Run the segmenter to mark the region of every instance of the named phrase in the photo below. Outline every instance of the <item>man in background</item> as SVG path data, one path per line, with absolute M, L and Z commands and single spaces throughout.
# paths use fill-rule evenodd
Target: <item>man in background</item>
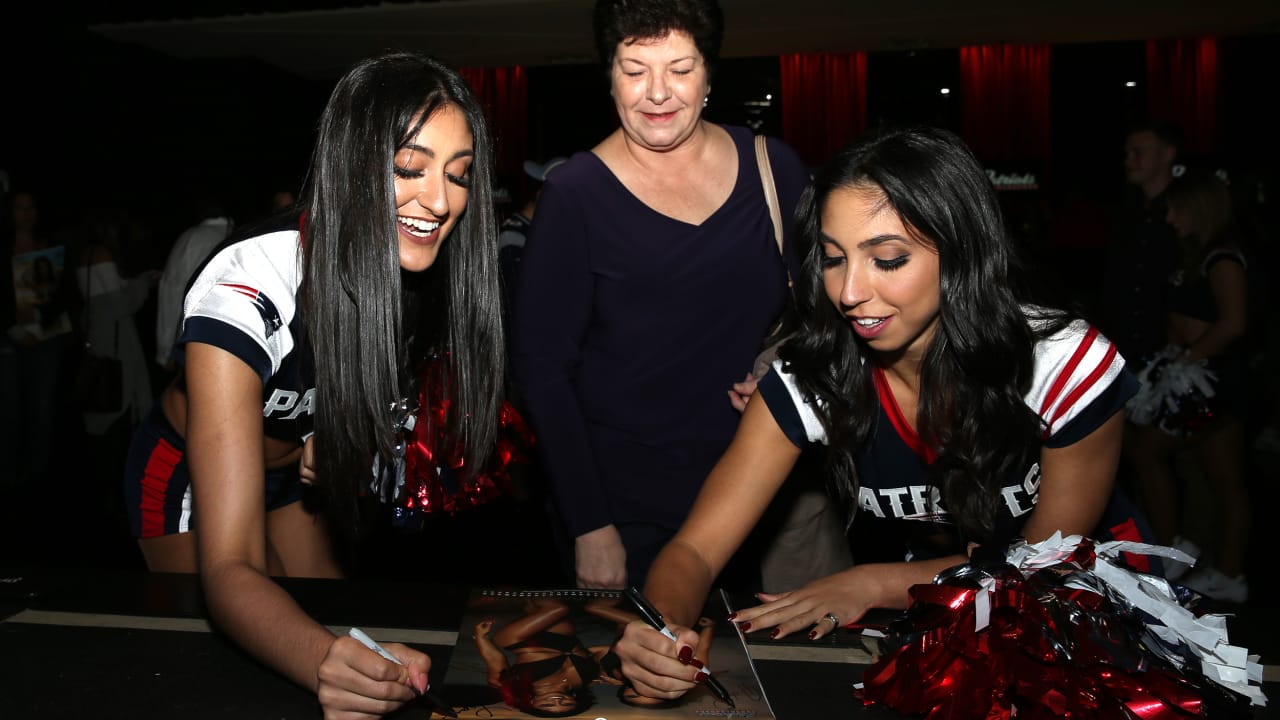
M 1166 285 L 1177 255 L 1175 230 L 1166 222 L 1167 206 L 1163 195 L 1174 177 L 1176 164 L 1183 141 L 1182 131 L 1174 125 L 1160 122 L 1148 122 L 1134 128 L 1127 136 L 1124 149 L 1124 167 L 1127 183 L 1137 189 L 1139 197 L 1126 213 L 1109 244 L 1103 282 L 1099 322 L 1131 368 L 1139 370 L 1149 357 L 1164 346 L 1165 303 Z

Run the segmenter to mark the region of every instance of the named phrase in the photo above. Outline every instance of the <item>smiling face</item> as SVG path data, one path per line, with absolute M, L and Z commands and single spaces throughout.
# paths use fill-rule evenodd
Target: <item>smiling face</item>
M 882 356 L 908 354 L 922 357 L 937 328 L 940 303 L 940 271 L 937 250 L 913 236 L 878 187 L 859 186 L 838 188 L 830 193 L 822 210 L 823 280 L 827 295 L 838 311 L 849 320 L 852 330 L 873 352 Z
M 473 136 L 463 113 L 450 104 L 439 108 L 425 123 L 416 137 L 397 151 L 394 161 L 395 187 L 400 266 L 406 271 L 421 272 L 434 263 L 441 245 L 466 209 L 469 194 L 470 170 L 474 155 Z
M 694 132 L 698 125 L 704 101 L 709 91 L 707 67 L 691 36 L 681 31 L 673 31 L 661 38 L 642 39 L 631 43 L 623 42 L 618 44 L 611 69 L 611 91 L 622 128 L 631 141 L 651 150 L 662 151 L 678 146 Z

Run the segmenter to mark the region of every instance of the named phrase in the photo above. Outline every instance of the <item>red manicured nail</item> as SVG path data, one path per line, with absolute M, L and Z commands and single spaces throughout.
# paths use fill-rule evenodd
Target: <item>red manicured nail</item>
M 696 658 L 692 658 L 689 662 L 689 664 L 699 669 L 703 669 L 705 667 L 704 663 L 700 660 Z
M 776 638 L 779 636 L 780 632 L 780 628 L 775 628 L 771 631 L 770 636 L 772 638 Z
M 817 638 L 817 632 L 815 631 L 810 631 L 808 634 L 809 640 L 813 640 Z
M 699 671 L 696 675 L 694 681 L 699 683 L 703 682 L 709 678 L 710 674 L 705 671 Z
M 726 618 L 730 621 L 732 621 L 737 617 L 738 613 L 736 612 L 732 612 L 734 613 L 729 614 L 728 618 Z
M 740 627 L 744 633 L 750 631 L 751 627 L 751 622 L 743 622 Z
M 694 652 L 690 646 L 683 646 L 678 653 L 678 659 L 684 664 L 690 664 Z

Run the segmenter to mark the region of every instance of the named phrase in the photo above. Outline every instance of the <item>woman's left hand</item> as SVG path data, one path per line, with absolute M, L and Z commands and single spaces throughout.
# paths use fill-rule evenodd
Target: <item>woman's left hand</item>
M 775 628 L 769 635 L 774 638 L 781 638 L 798 631 L 807 632 L 811 639 L 818 639 L 834 631 L 837 627 L 860 619 L 872 605 L 874 583 L 868 573 L 858 573 L 856 568 L 816 580 L 796 590 L 777 594 L 760 593 L 755 596 L 762 601 L 761 605 L 737 611 L 731 618 L 746 632 L 756 632 L 768 628 Z M 837 622 L 832 622 L 828 615 L 834 616 Z
M 740 413 L 744 411 L 750 398 L 755 392 L 759 378 L 748 372 L 743 380 L 732 385 L 728 393 L 732 406 Z

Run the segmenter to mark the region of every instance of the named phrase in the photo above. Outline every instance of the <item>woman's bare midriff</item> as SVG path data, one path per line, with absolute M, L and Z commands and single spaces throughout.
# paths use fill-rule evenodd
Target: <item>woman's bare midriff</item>
M 161 396 L 161 404 L 166 417 L 179 436 L 185 438 L 185 424 L 187 413 L 187 397 L 185 391 L 175 382 L 166 387 Z M 264 466 L 267 470 L 286 466 L 299 461 L 303 448 L 297 443 L 264 437 Z

